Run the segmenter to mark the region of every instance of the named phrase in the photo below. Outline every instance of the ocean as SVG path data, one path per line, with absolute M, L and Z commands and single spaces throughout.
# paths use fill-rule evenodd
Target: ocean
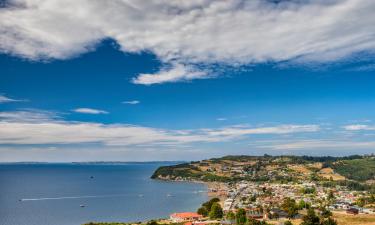
M 149 179 L 153 172 L 158 166 L 172 164 L 170 163 L 126 163 L 122 164 L 0 164 L 0 225 L 79 225 L 90 221 L 105 222 L 125 222 L 142 221 L 157 218 L 167 218 L 172 212 L 187 211 L 196 211 L 200 204 L 208 199 L 206 186 L 198 183 L 160 181 Z

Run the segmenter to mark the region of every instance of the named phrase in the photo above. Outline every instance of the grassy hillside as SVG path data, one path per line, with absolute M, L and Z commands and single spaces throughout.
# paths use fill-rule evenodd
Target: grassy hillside
M 364 181 L 372 179 L 375 179 L 375 158 L 364 158 L 360 159 L 346 160 L 339 161 L 335 163 L 332 164 L 333 169 L 338 173 L 344 176 L 349 179 L 360 181 Z

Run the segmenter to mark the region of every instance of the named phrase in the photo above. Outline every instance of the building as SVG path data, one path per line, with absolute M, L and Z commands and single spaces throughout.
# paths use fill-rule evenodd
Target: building
M 170 220 L 173 222 L 177 222 L 175 223 L 181 222 L 192 221 L 199 220 L 203 218 L 203 216 L 197 213 L 193 212 L 184 212 L 180 213 L 174 213 L 170 215 Z

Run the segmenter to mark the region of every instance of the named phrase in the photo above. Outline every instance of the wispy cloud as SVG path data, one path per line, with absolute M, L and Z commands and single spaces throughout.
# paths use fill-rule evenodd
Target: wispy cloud
M 232 138 L 247 135 L 273 134 L 286 134 L 297 133 L 312 132 L 316 132 L 320 130 L 320 126 L 312 124 L 310 125 L 296 125 L 293 124 L 289 125 L 284 125 L 264 127 L 258 127 L 250 128 L 246 126 L 236 126 L 228 127 L 217 129 L 205 129 L 206 134 L 210 136 L 214 136 L 226 138 Z
M 358 131 L 365 130 L 370 131 L 375 130 L 375 125 L 371 125 L 359 124 L 350 124 L 352 125 L 347 125 L 343 127 L 345 130 L 350 131 Z
M 130 101 L 124 101 L 121 103 L 126 104 L 135 105 L 140 103 L 141 102 L 137 100 L 134 100 Z
M 37 123 L 42 123 L 47 122 L 54 121 L 58 119 L 61 119 L 61 114 L 56 112 L 50 111 L 31 109 L 23 109 L 25 110 L 13 111 L 6 111 L 0 112 L 0 121 L 5 122 L 16 122 Z
M 99 41 L 110 38 L 116 41 L 123 52 L 137 52 L 148 51 L 154 53 L 166 66 L 175 63 L 170 69 L 164 69 L 154 74 L 141 74 L 133 80 L 134 83 L 149 85 L 158 83 L 183 81 L 210 77 L 211 73 L 201 72 L 196 69 L 196 65 L 220 63 L 233 66 L 255 63 L 293 61 L 305 63 L 340 60 L 360 52 L 374 52 L 375 46 L 373 39 L 375 35 L 374 12 L 375 0 L 293 1 L 269 1 L 257 0 L 249 1 L 241 0 L 237 1 L 213 0 L 184 2 L 180 1 L 159 0 L 141 1 L 136 0 L 122 1 L 65 1 L 63 11 L 59 0 L 39 1 L 18 0 L 10 7 L 2 8 L 0 12 L 0 51 L 6 53 L 20 56 L 35 60 L 46 58 L 64 59 L 93 50 Z
M 135 84 L 139 84 L 148 85 L 164 83 L 168 82 L 187 81 L 195 79 L 203 79 L 208 78 L 207 72 L 203 71 L 199 71 L 193 67 L 180 64 L 172 64 L 172 66 L 167 68 L 164 68 L 158 72 L 153 74 L 140 74 L 135 78 L 131 81 Z
M 25 101 L 27 100 L 22 100 L 10 98 L 4 95 L 0 95 L 0 104 L 3 103 L 16 102 L 20 102 Z
M 342 149 L 370 149 L 375 147 L 375 141 L 358 141 L 336 140 L 309 140 L 287 141 L 275 141 L 271 142 L 271 141 L 267 143 L 267 141 L 258 143 L 254 143 L 250 144 L 258 147 L 263 148 L 275 150 L 301 150 L 306 149 L 304 150 L 321 149 L 333 149 L 339 151 Z
M 250 135 L 265 135 L 263 134 L 275 135 L 297 133 L 316 132 L 320 129 L 318 125 L 281 125 L 273 127 L 249 127 L 245 125 L 226 127 L 215 129 L 172 130 L 168 129 L 163 129 L 126 124 L 109 124 L 65 121 L 60 118 L 53 118 L 49 113 L 44 116 L 39 112 L 35 115 L 31 112 L 26 113 L 22 112 L 9 112 L 0 116 L 0 144 L 14 144 L 18 145 L 37 144 L 68 144 L 91 143 L 100 143 L 104 145 L 117 146 L 140 145 L 148 144 L 157 145 L 165 145 L 182 144 L 200 142 L 218 142 L 229 141 L 244 138 Z M 11 115 L 19 115 L 16 117 Z
M 71 110 L 78 113 L 87 114 L 108 114 L 109 112 L 102 110 L 95 109 L 91 108 L 79 108 Z
M 228 119 L 226 118 L 218 118 L 215 120 L 220 121 L 226 121 Z

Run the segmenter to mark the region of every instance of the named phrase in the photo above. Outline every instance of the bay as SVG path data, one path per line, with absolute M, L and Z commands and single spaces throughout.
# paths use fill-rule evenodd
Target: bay
M 203 184 L 183 182 L 171 182 L 149 179 L 155 169 L 163 165 L 170 165 L 170 162 L 156 163 L 130 163 L 64 164 L 0 164 L 0 225 L 78 225 L 89 221 L 122 222 L 142 221 L 157 218 L 167 218 L 172 212 L 187 211 L 196 211 L 200 204 L 207 200 L 207 187 Z

